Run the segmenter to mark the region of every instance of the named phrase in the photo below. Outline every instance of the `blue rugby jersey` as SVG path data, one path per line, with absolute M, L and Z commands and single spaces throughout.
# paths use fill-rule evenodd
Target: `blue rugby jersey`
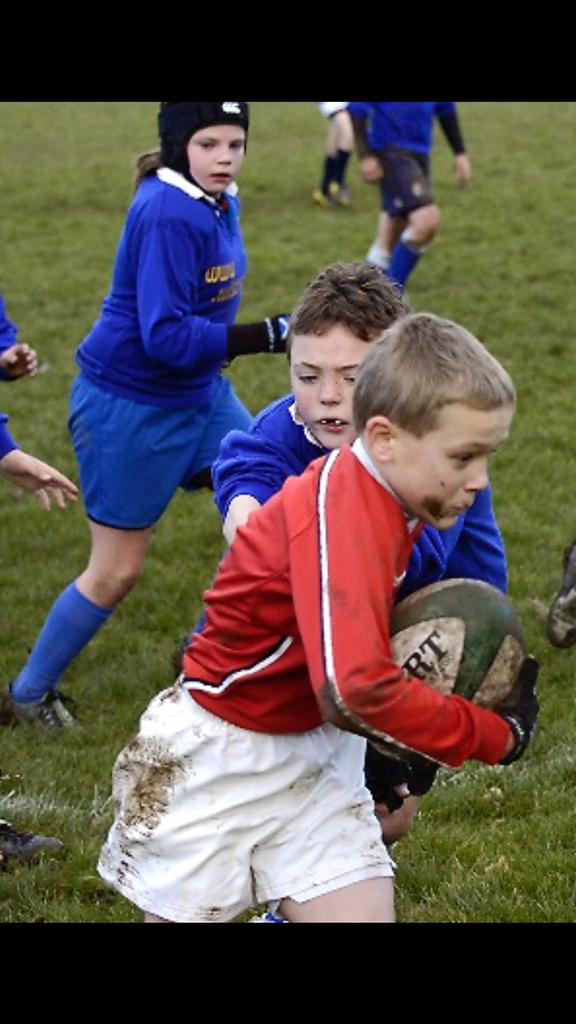
M 219 455 L 212 469 L 216 504 L 222 518 L 226 516 L 231 501 L 240 494 L 251 495 L 262 505 L 278 491 L 289 476 L 300 475 L 309 463 L 328 452 L 316 442 L 310 432 L 297 417 L 293 395 L 287 395 L 271 404 L 255 417 L 248 432 L 233 430 L 222 441 Z M 412 549 L 405 579 L 397 595 L 400 599 L 430 583 L 449 578 L 471 578 L 485 581 L 505 592 L 507 588 L 507 566 L 503 540 L 495 518 L 490 487 L 478 494 L 471 508 L 449 529 L 440 531 L 427 524 Z
M 456 105 L 453 101 L 437 102 L 367 102 L 349 102 L 348 111 L 352 117 L 369 118 L 368 141 L 372 149 L 376 150 L 389 146 L 394 146 L 429 155 L 433 142 L 433 125 L 435 117 L 441 117 L 456 110 Z
M 120 396 L 156 406 L 183 408 L 194 402 L 209 401 L 216 378 L 227 355 L 227 327 L 234 322 L 241 300 L 242 285 L 246 270 L 246 257 L 239 220 L 239 203 L 234 185 L 225 195 L 225 209 L 175 171 L 165 168 L 144 179 L 134 196 L 118 246 L 110 291 L 103 303 L 101 315 L 77 350 L 77 363 L 96 385 Z
M 17 343 L 17 326 L 11 322 L 6 315 L 5 310 L 5 301 L 0 293 L 0 353 Z M 5 372 L 4 369 L 0 365 L 0 380 L 12 380 Z
M 12 437 L 6 426 L 9 417 L 5 414 L 0 412 L 0 459 L 1 459 L 12 450 L 17 449 L 19 446 Z

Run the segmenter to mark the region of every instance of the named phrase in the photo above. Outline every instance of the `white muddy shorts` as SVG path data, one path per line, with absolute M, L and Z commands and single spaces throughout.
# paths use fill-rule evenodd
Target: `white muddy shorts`
M 253 905 L 269 902 L 273 905 L 286 896 L 302 902 L 366 878 L 393 876 L 393 864 L 384 844 L 363 775 L 365 740 L 327 724 L 307 733 L 274 735 L 245 730 L 220 719 L 198 705 L 178 683 L 155 697 L 142 717 L 138 736 L 121 751 L 114 768 L 113 793 L 116 817 L 100 856 L 98 871 L 103 878 L 142 910 L 174 922 L 228 922 Z

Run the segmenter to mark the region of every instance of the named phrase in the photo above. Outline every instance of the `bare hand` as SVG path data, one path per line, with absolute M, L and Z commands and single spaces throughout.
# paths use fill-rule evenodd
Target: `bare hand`
M 381 164 L 378 158 L 373 155 L 368 155 L 359 160 L 359 168 L 361 176 L 366 183 L 374 184 L 381 180 L 383 176 L 383 172 Z
M 25 376 L 33 376 L 37 373 L 38 367 L 38 360 L 37 353 L 27 344 L 22 344 L 18 343 L 4 350 L 0 355 L 0 363 L 8 376 L 14 379 Z
M 466 153 L 461 153 L 456 155 L 454 161 L 454 168 L 457 184 L 460 187 L 465 187 L 469 182 L 472 174 L 470 161 Z
M 79 495 L 78 488 L 67 477 L 51 466 L 19 449 L 14 449 L 5 455 L 0 461 L 0 472 L 10 481 L 25 490 L 32 492 L 46 511 L 51 509 L 51 497 L 59 508 L 66 508 L 66 501 L 76 501 Z

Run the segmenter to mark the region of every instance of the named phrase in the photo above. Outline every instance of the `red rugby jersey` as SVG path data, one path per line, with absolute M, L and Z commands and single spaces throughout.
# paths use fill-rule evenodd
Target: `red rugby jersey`
M 396 588 L 401 582 L 414 538 L 400 504 L 379 479 L 370 474 L 352 449 L 345 447 L 313 462 L 300 477 L 289 477 L 280 492 L 252 514 L 223 559 L 212 587 L 205 594 L 207 621 L 202 632 L 194 635 L 182 661 L 191 697 L 214 714 L 249 730 L 273 733 L 304 732 L 322 724 L 321 706 L 327 698 L 337 706 L 349 729 L 373 739 L 388 739 L 454 767 L 471 758 L 494 764 L 504 756 L 510 729 L 502 718 L 456 695 L 445 697 L 395 664 L 391 652 L 389 621 Z

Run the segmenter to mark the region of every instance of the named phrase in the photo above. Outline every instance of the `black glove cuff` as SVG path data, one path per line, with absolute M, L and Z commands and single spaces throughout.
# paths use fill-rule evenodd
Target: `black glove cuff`
M 276 353 L 286 352 L 286 340 L 283 336 L 283 325 L 280 317 L 275 316 L 253 324 L 235 325 L 229 325 L 227 333 L 227 358 L 231 360 L 241 355 L 265 352 Z
M 501 765 L 508 765 L 519 759 L 523 754 L 530 740 L 531 733 L 517 717 L 505 714 L 501 716 L 509 725 L 514 735 L 515 740 L 515 744 L 511 752 L 498 762 Z

